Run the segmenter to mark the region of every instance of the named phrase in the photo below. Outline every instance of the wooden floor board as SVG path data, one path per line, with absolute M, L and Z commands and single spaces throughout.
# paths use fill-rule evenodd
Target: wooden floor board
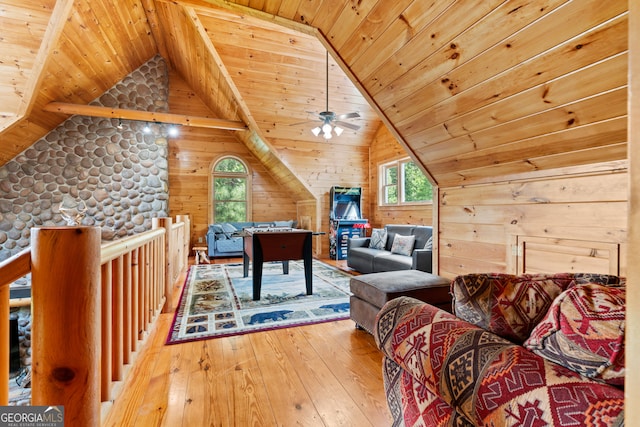
M 315 408 L 322 418 L 324 425 L 337 426 L 366 426 L 370 424 L 366 417 L 343 386 L 338 378 L 333 373 L 326 360 L 319 356 L 314 348 L 297 328 L 278 330 L 279 335 L 292 368 L 302 380 L 306 392 L 311 396 Z M 313 396 L 323 396 L 323 399 L 313 399 Z M 301 347 L 300 343 L 305 343 Z
M 168 427 L 233 426 L 366 426 L 388 426 L 391 421 L 384 394 L 381 372 L 381 355 L 371 335 L 361 330 L 356 330 L 352 321 L 346 320 L 166 346 L 165 342 L 173 317 L 172 312 L 161 315 L 146 345 L 141 351 L 122 392 L 114 402 L 102 426 Z M 178 301 L 185 277 L 180 277 L 174 288 L 174 308 Z M 347 269 L 338 260 L 333 265 Z M 213 262 L 240 262 L 234 259 Z
M 369 351 L 363 354 L 353 350 L 362 348 L 358 340 L 345 340 L 339 338 L 345 336 L 358 337 L 373 342 L 373 338 L 363 330 L 356 330 L 351 320 L 343 322 L 329 323 L 314 325 L 305 332 L 309 337 L 309 341 L 316 349 L 322 358 L 330 362 L 330 367 L 335 377 L 340 379 L 344 388 L 369 418 L 371 425 L 382 425 L 389 415 L 385 399 L 380 400 L 377 392 L 379 387 L 382 387 L 381 354 L 375 347 L 371 347 Z M 342 329 L 342 336 L 338 332 L 337 326 L 351 329 L 350 331 Z M 367 356 L 375 353 L 375 361 Z M 350 343 L 347 348 L 342 347 L 340 343 L 345 344 Z

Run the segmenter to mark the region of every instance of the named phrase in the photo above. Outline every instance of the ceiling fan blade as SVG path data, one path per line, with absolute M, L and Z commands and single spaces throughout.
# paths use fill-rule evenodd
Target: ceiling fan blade
M 322 121 L 318 119 L 313 119 L 315 120 L 308 120 L 300 122 L 294 123 L 289 124 L 289 126 L 294 126 L 306 124 L 314 122 Z
M 334 124 L 339 126 L 345 128 L 353 130 L 359 130 L 360 128 L 360 126 L 356 125 L 346 122 L 339 121 L 335 121 Z
M 336 118 L 337 120 L 341 120 L 355 118 L 359 118 L 360 116 L 358 112 L 353 112 L 351 113 L 343 114 L 336 116 Z

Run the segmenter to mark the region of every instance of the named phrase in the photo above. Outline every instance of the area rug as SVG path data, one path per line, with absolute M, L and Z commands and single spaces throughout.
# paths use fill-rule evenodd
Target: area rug
M 289 274 L 282 274 L 282 264 L 278 262 L 264 264 L 260 301 L 252 301 L 252 274 L 243 279 L 243 264 L 215 264 L 195 265 L 190 268 L 166 343 L 171 344 L 242 334 L 271 329 L 297 326 L 349 318 L 349 274 L 315 259 L 313 265 L 313 295 L 306 295 L 303 261 L 290 261 Z

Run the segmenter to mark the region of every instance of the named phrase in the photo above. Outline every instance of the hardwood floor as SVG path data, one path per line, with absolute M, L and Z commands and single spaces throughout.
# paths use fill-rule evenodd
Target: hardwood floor
M 103 426 L 295 426 L 389 426 L 391 421 L 385 398 L 381 373 L 381 355 L 371 335 L 355 328 L 353 322 L 348 320 L 168 346 L 164 344 L 174 314 L 163 314 L 154 330 L 146 348 L 142 350 L 128 380 L 104 421 Z M 175 285 L 174 300 L 176 305 L 184 280 L 182 276 Z M 344 268 L 340 261 L 322 260 Z

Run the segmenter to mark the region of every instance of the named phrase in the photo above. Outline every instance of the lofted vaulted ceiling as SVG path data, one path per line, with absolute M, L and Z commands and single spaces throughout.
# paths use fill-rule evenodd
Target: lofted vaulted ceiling
M 440 0 L 208 0 L 35 1 L 0 1 L 0 165 L 8 161 L 67 118 L 44 108 L 53 101 L 85 105 L 158 52 L 187 82 L 212 111 L 212 117 L 245 122 L 247 131 L 234 131 L 275 177 L 289 183 L 298 198 L 307 198 L 307 184 L 293 179 L 295 166 L 285 164 L 277 149 L 299 141 L 317 141 L 306 122 L 325 109 L 325 50 L 330 51 L 329 109 L 338 113 L 359 112 L 361 118 L 352 121 L 363 128 L 347 132 L 331 143 L 369 145 L 382 122 L 439 185 L 447 186 L 507 179 L 537 172 L 576 168 L 625 166 L 627 133 L 627 1 L 590 0 Z

